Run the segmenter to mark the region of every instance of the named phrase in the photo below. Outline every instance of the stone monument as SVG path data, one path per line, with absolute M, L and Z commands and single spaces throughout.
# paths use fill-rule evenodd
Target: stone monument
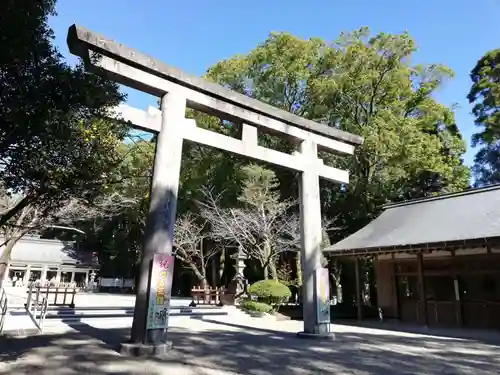
M 356 146 L 362 144 L 363 138 L 319 123 L 308 120 L 232 91 L 214 83 L 185 73 L 138 51 L 79 26 L 74 25 L 69 28 L 68 43 L 71 52 L 83 58 L 89 71 L 108 76 L 117 82 L 160 98 L 161 110 L 151 108 L 146 111 L 122 105 L 115 114 L 124 120 L 129 121 L 137 128 L 158 134 L 150 201 L 131 337 L 131 342 L 123 345 L 124 352 L 139 355 L 152 355 L 163 354 L 169 347 L 166 330 L 148 330 L 148 298 L 151 287 L 151 266 L 154 256 L 160 254 L 171 255 L 183 142 L 188 141 L 213 147 L 300 173 L 300 203 L 303 280 L 303 299 L 304 335 L 308 337 L 328 337 L 329 323 L 323 323 L 317 313 L 321 300 L 318 296 L 317 281 L 321 271 L 320 258 L 320 245 L 322 237 L 319 177 L 343 184 L 349 183 L 348 172 L 324 164 L 322 159 L 318 158 L 318 149 L 352 155 Z M 186 106 L 239 124 L 242 130 L 240 140 L 198 127 L 194 121 L 185 118 Z M 258 144 L 257 128 L 293 140 L 300 150 L 292 155 L 263 147 Z

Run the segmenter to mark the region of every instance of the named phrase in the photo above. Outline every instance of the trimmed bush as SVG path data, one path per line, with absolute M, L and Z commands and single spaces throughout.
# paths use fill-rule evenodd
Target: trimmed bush
M 258 314 L 262 314 L 271 312 L 272 308 L 270 305 L 260 302 L 258 302 L 250 300 L 246 300 L 241 302 L 239 306 L 243 311 L 253 314 L 251 313 Z
M 276 280 L 261 280 L 256 282 L 249 287 L 248 292 L 251 296 L 256 298 L 258 302 L 262 302 L 266 304 L 274 306 L 274 309 L 278 307 L 289 300 L 291 296 L 291 291 L 287 286 L 280 282 Z

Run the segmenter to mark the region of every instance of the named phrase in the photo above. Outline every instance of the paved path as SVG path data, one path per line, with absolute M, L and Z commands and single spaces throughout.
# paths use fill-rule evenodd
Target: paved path
M 174 349 L 167 360 L 137 360 L 119 356 L 113 349 L 125 339 L 130 328 L 107 330 L 86 325 L 76 326 L 68 332 L 34 337 L 0 339 L 0 375 L 66 375 L 81 374 L 104 375 L 129 375 L 133 374 L 154 375 L 248 374 L 253 375 L 276 374 L 381 374 L 385 375 L 420 374 L 500 374 L 500 347 L 482 340 L 471 340 L 343 325 L 331 326 L 338 336 L 335 342 L 324 342 L 296 338 L 295 332 L 301 328 L 301 322 L 246 318 L 234 315 L 185 321 L 170 329 L 170 338 L 174 344 Z M 496 336 L 489 341 L 500 342 Z

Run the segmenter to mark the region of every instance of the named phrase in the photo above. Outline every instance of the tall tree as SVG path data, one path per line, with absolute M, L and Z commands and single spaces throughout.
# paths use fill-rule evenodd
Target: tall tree
M 475 117 L 475 123 L 481 129 L 472 136 L 472 145 L 480 147 L 475 157 L 475 162 L 473 168 L 476 186 L 486 185 L 500 182 L 500 49 L 495 49 L 485 54 L 477 63 L 471 72 L 470 76 L 473 83 L 468 98 L 469 102 L 474 104 L 472 111 Z
M 108 109 L 116 105 L 123 98 L 115 84 L 98 76 L 85 73 L 82 64 L 72 67 L 68 65 L 53 44 L 53 33 L 47 23 L 48 17 L 55 14 L 55 1 L 20 1 L 7 0 L 0 2 L 0 39 L 2 43 L 0 58 L 0 146 L 1 183 L 11 194 L 20 194 L 24 197 L 18 204 L 0 213 L 0 228 L 31 203 L 46 207 L 56 206 L 68 199 L 77 191 L 81 194 L 87 194 L 106 181 L 108 173 L 120 162 L 116 151 L 116 144 L 128 131 L 127 126 L 118 122 L 98 120 L 106 116 Z
M 462 161 L 465 146 L 454 120 L 453 110 L 437 102 L 431 95 L 453 72 L 441 64 L 411 65 L 411 55 L 416 49 L 414 41 L 408 34 L 394 35 L 382 33 L 371 37 L 368 29 L 364 28 L 354 32 L 343 34 L 332 44 L 317 38 L 303 40 L 286 33 L 275 33 L 248 54 L 221 61 L 207 72 L 208 77 L 252 97 L 297 114 L 365 137 L 364 145 L 358 148 L 354 157 L 338 157 L 322 155 L 327 163 L 349 170 L 352 179 L 348 187 L 322 184 L 324 209 L 329 216 L 339 218 L 338 226 L 346 230 L 334 232 L 339 236 L 345 236 L 366 223 L 377 211 L 380 205 L 387 202 L 440 192 L 458 190 L 467 187 L 470 172 Z M 289 197 L 297 193 L 291 175 L 280 174 L 283 194 Z M 289 145 L 269 139 L 268 144 L 279 149 L 290 149 Z

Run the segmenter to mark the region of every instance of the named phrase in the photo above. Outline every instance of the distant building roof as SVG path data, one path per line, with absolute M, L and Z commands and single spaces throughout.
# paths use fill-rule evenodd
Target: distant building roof
M 441 195 L 435 197 L 419 199 L 386 206 L 380 216 L 364 227 L 350 236 L 323 250 L 340 254 L 356 254 L 402 248 L 423 248 L 438 244 L 443 246 L 469 241 L 480 241 L 500 237 L 500 184 L 488 187 Z
M 11 263 L 16 264 L 32 264 L 55 265 L 97 265 L 98 261 L 96 256 L 91 252 L 79 251 L 72 242 L 65 242 L 53 239 L 42 239 L 38 237 L 25 236 L 14 245 L 11 256 Z M 0 237 L 0 244 L 6 240 L 2 237 Z

